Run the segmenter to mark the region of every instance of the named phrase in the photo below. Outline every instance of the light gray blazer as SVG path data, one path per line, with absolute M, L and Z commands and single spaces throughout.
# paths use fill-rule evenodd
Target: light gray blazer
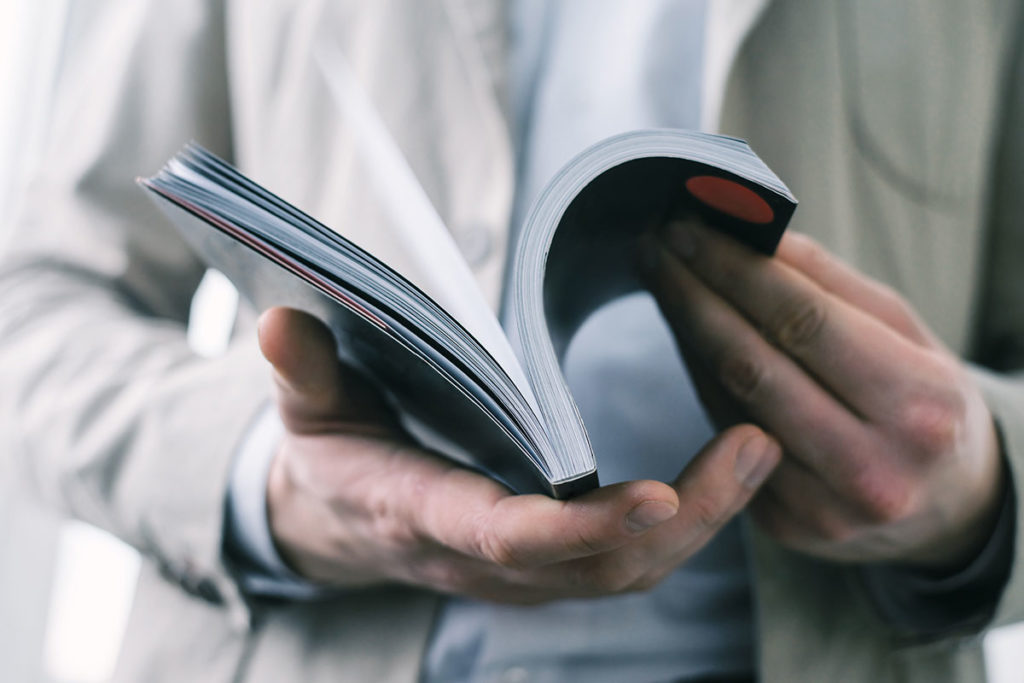
M 268 373 L 255 348 L 251 313 L 240 317 L 234 342 L 223 358 L 199 360 L 186 347 L 182 324 L 203 267 L 131 182 L 136 175 L 152 173 L 190 137 L 235 160 L 247 174 L 405 270 L 413 267 L 369 187 L 349 129 L 342 123 L 313 59 L 324 40 L 340 47 L 493 301 L 497 301 L 513 177 L 503 78 L 503 7 L 497 0 L 251 1 L 83 0 L 73 3 L 45 160 L 20 208 L 0 273 L 0 416 L 32 481 L 66 511 L 113 531 L 148 556 L 117 676 L 123 681 L 414 681 L 438 599 L 428 593 L 390 587 L 307 604 L 245 604 L 222 561 L 222 508 L 231 455 L 258 407 L 269 395 Z M 793 228 L 812 234 L 863 271 L 897 286 L 952 348 L 1004 371 L 1020 366 L 1024 353 L 1024 231 L 1019 226 L 1024 176 L 1024 111 L 1017 3 L 1006 0 L 774 0 L 712 0 L 708 71 L 726 87 L 708 95 L 708 116 L 721 115 L 721 131 L 746 137 L 802 200 Z M 978 634 L 953 634 L 933 644 L 914 645 L 875 618 L 851 570 L 794 555 L 753 534 L 760 662 L 763 681 L 979 681 L 983 675 Z M 1017 482 L 1024 459 L 1024 386 L 1014 377 L 979 371 Z M 1015 567 L 994 623 L 1024 618 L 1024 543 L 1018 543 Z

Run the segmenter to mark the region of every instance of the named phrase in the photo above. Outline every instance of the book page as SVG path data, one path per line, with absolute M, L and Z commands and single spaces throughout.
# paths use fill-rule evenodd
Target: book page
M 405 158 L 352 71 L 347 60 L 336 45 L 322 43 L 314 53 L 318 66 L 342 115 L 354 132 L 353 138 L 370 174 L 369 180 L 416 263 L 417 273 L 405 275 L 460 323 L 491 355 L 505 371 L 538 416 L 540 412 L 531 387 L 507 338 L 455 242 Z

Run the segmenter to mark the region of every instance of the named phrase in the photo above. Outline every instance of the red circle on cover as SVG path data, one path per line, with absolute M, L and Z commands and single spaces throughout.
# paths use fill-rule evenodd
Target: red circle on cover
M 685 184 L 687 190 L 696 198 L 705 204 L 725 214 L 750 223 L 765 224 L 772 222 L 774 218 L 774 212 L 770 205 L 754 191 L 732 180 L 716 176 L 703 175 L 690 177 Z

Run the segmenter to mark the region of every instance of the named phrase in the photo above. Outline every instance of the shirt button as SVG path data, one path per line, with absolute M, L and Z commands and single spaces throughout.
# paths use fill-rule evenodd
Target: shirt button
M 469 225 L 455 232 L 454 237 L 456 244 L 470 266 L 476 267 L 482 265 L 492 253 L 493 247 L 492 237 L 487 228 L 481 225 Z

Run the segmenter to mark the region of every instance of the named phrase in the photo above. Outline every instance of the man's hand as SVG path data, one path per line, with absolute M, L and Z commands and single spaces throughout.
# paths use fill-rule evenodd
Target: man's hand
M 337 361 L 333 336 L 316 319 L 289 309 L 271 309 L 260 319 L 259 340 L 264 354 L 274 367 L 278 405 L 287 433 L 272 466 L 268 487 L 268 514 L 272 534 L 283 557 L 300 575 L 335 586 L 363 586 L 392 581 L 502 602 L 527 603 L 638 590 L 652 586 L 698 550 L 728 520 L 743 507 L 781 459 L 780 446 L 751 424 L 731 429 L 712 441 L 671 486 L 649 480 L 610 485 L 570 501 L 557 501 L 541 495 L 512 495 L 496 482 L 416 448 L 403 433 L 379 396 Z
M 893 561 L 945 569 L 960 566 L 975 555 L 991 531 L 1005 476 L 991 415 L 961 363 L 934 337 L 903 300 L 884 286 L 852 270 L 803 235 L 786 234 L 774 259 L 759 255 L 728 238 L 694 223 L 675 223 L 641 245 L 645 276 L 674 332 L 708 406 L 722 419 L 723 407 L 758 424 L 779 439 L 787 456 L 751 506 L 756 522 L 785 545 L 825 558 L 857 562 Z

